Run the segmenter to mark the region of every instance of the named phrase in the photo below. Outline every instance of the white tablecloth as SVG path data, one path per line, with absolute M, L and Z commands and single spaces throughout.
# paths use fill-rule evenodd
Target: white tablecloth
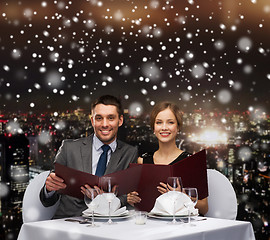
M 105 225 L 104 222 L 97 222 L 101 227 L 94 228 L 86 227 L 86 225 L 75 222 L 68 222 L 63 219 L 28 223 L 22 225 L 19 235 L 18 240 L 83 240 L 120 239 L 139 240 L 143 239 L 152 240 L 160 239 L 195 240 L 255 240 L 253 229 L 250 222 L 227 220 L 212 218 L 207 218 L 207 220 L 195 222 L 196 226 L 194 227 L 187 227 L 183 224 L 179 225 L 169 225 L 166 221 L 148 218 L 146 225 L 136 225 L 132 219 L 119 221 L 114 225 Z

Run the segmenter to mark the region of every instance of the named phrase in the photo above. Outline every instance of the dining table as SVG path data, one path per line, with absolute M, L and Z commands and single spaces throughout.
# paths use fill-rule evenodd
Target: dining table
M 74 218 L 67 218 L 33 222 L 25 223 L 22 225 L 19 233 L 18 240 L 90 240 L 108 240 L 112 239 L 127 240 L 139 240 L 143 239 L 152 240 L 160 239 L 169 240 L 238 240 L 255 240 L 254 232 L 251 223 L 246 221 L 231 220 L 205 217 L 200 217 L 192 218 L 192 222 L 194 226 L 190 226 L 185 220 L 178 224 L 167 224 L 172 220 L 160 218 L 147 217 L 147 220 L 145 224 L 136 224 L 136 222 L 132 216 L 122 219 L 113 219 L 114 225 L 105 224 L 107 220 L 95 218 L 95 223 L 99 227 L 91 227 L 91 223 L 81 224 L 84 219 L 82 216 Z M 178 223 L 182 219 L 178 219 Z

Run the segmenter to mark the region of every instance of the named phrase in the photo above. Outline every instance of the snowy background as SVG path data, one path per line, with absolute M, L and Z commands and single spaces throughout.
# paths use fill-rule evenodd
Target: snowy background
M 75 123 L 66 131 L 67 122 L 57 119 L 61 111 L 71 111 L 81 109 L 89 111 L 91 101 L 103 94 L 112 94 L 121 98 L 125 108 L 129 109 L 130 114 L 144 117 L 157 102 L 164 100 L 174 101 L 186 114 L 197 110 L 201 113 L 212 112 L 205 117 L 217 130 L 221 124 L 225 128 L 226 118 L 220 112 L 226 113 L 229 120 L 234 111 L 241 113 L 240 119 L 249 126 L 252 120 L 254 127 L 250 135 L 243 134 L 243 146 L 239 147 L 238 158 L 250 165 L 249 170 L 266 174 L 265 183 L 269 182 L 269 123 L 270 67 L 270 0 L 264 0 L 132 0 L 52 0 L 48 1 L 28 0 L 0 0 L 0 117 L 3 122 L 10 120 L 5 130 L 12 134 L 23 133 L 27 135 L 38 134 L 38 142 L 44 146 L 35 158 L 53 159 L 57 147 L 51 145 L 51 135 L 59 140 L 73 136 L 90 127 L 89 119 Z M 242 193 L 242 181 L 235 182 L 235 186 L 240 186 L 237 192 L 242 211 L 239 219 L 251 221 L 257 235 L 269 239 L 269 190 L 255 174 L 251 185 L 245 188 L 251 193 Z M 136 129 L 130 128 L 129 137 L 135 136 L 146 144 L 149 138 L 144 138 L 145 128 L 144 124 Z M 228 153 L 226 147 L 212 154 L 213 161 L 225 166 L 222 161 Z M 0 183 L 2 189 L 1 196 L 7 195 L 6 185 Z M 9 232 L 6 239 L 16 239 L 16 235 Z M 201 144 L 198 139 L 191 139 L 191 145 Z M 30 122 L 34 114 L 40 121 Z M 50 125 L 43 122 L 46 116 L 50 121 Z M 21 228 L 18 220 L 17 227 L 16 233 Z M 235 145 L 240 145 L 237 139 L 237 132 Z M 19 126 L 18 119 L 25 126 Z M 207 144 L 203 137 L 201 143 Z M 218 142 L 215 133 L 214 142 Z M 29 116 L 26 121 L 22 116 Z M 11 215 L 15 223 L 16 218 Z M 252 157 L 253 152 L 257 153 Z
M 185 111 L 196 109 L 208 109 L 251 111 L 259 108 L 261 112 L 269 113 L 270 77 L 269 57 L 270 45 L 270 2 L 266 0 L 224 0 L 218 1 L 212 0 L 190 1 L 184 0 L 152 0 L 148 1 L 128 0 L 94 0 L 58 1 L 2 0 L 0 6 L 0 112 L 42 112 L 80 109 L 89 109 L 91 100 L 103 94 L 110 93 L 122 98 L 125 108 L 129 108 L 130 112 L 139 115 L 148 111 L 155 103 L 165 99 L 174 101 Z

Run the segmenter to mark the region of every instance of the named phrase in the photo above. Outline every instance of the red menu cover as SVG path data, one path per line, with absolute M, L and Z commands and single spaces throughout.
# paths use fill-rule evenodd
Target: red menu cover
M 59 193 L 69 195 L 78 198 L 83 199 L 83 195 L 80 190 L 80 187 L 86 184 L 92 186 L 101 186 L 101 177 L 84 172 L 62 165 L 58 163 L 55 163 L 55 171 L 56 175 L 62 178 L 67 186 L 66 188 L 58 191 Z M 109 176 L 113 177 L 113 185 L 116 184 L 119 186 L 118 195 L 122 195 L 128 193 L 132 191 L 136 191 L 140 178 L 140 174 L 141 170 L 139 165 L 138 167 L 130 168 L 123 170 L 115 172 L 111 174 L 103 175 L 109 177 Z
M 181 177 L 182 181 L 183 187 L 196 187 L 198 191 L 199 200 L 208 197 L 207 169 L 206 166 L 206 154 L 205 149 L 176 163 L 172 165 L 163 165 L 145 164 L 141 165 L 142 167 L 141 178 L 138 186 L 137 191 L 142 199 L 140 203 L 134 206 L 140 210 L 149 211 L 154 207 L 155 201 L 160 194 L 157 189 L 157 187 L 161 182 L 166 183 L 169 176 L 174 176 Z M 130 166 L 136 166 L 141 164 L 133 164 Z
M 142 200 L 142 201 L 134 207 L 140 210 L 149 211 L 153 208 L 156 198 L 161 194 L 157 191 L 157 187 L 161 181 L 162 182 L 166 183 L 169 176 L 180 176 L 184 187 L 196 187 L 198 190 L 199 199 L 202 199 L 208 196 L 207 172 L 206 165 L 206 154 L 205 150 L 203 150 L 172 165 L 139 164 L 130 164 L 130 168 L 112 173 L 104 176 L 109 176 L 113 177 L 114 181 L 119 187 L 119 196 L 133 191 L 137 191 Z M 55 171 L 56 175 L 64 179 L 64 180 L 68 187 L 58 192 L 79 198 L 83 198 L 83 195 L 80 191 L 80 186 L 87 184 L 91 186 L 100 186 L 100 181 L 101 177 L 73 169 L 57 163 L 55 165 Z

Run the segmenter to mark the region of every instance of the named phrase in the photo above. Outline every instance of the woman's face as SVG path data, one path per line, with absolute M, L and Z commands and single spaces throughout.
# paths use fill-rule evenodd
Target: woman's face
M 175 141 L 176 136 L 179 129 L 178 128 L 178 124 L 175 116 L 172 111 L 168 108 L 158 113 L 155 120 L 154 129 L 154 133 L 160 142 L 166 142 Z

